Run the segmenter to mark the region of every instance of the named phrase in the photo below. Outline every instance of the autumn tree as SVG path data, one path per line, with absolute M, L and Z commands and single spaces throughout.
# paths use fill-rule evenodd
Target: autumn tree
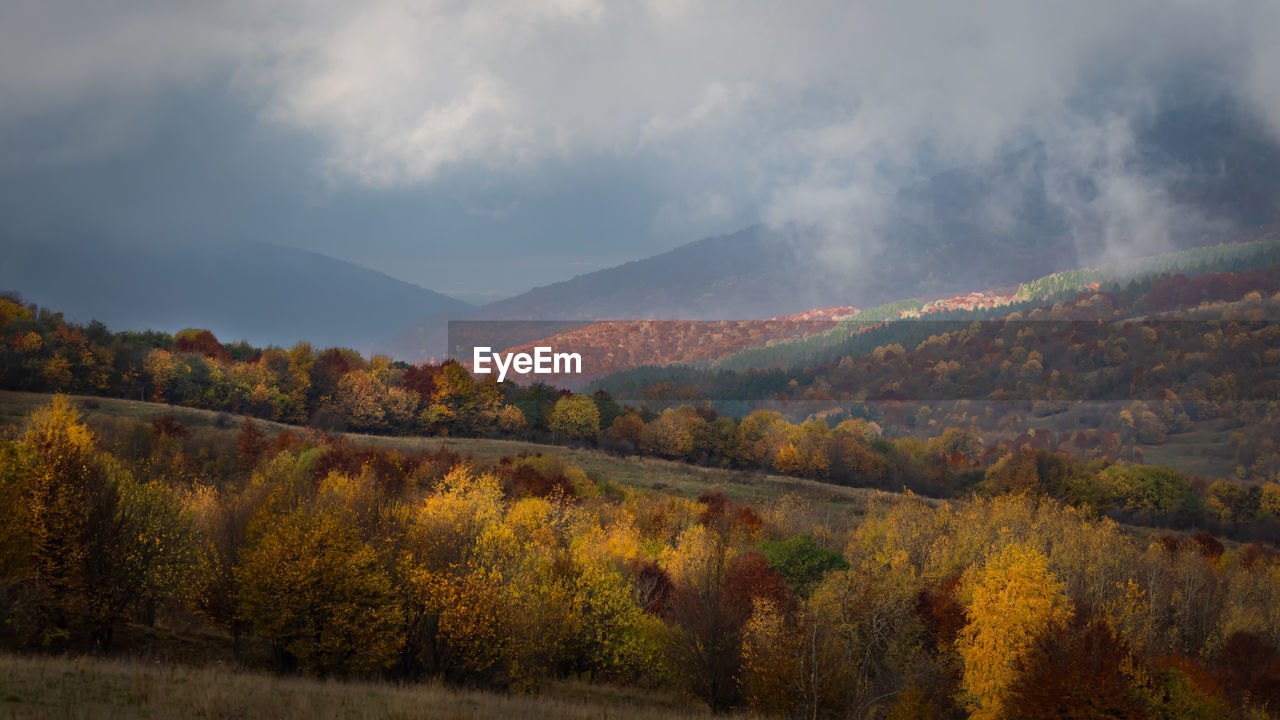
M 265 435 L 259 426 L 251 419 L 247 417 L 241 423 L 237 435 L 236 447 L 242 468 L 249 470 L 257 464 L 266 446 Z
M 558 435 L 571 440 L 594 441 L 600 434 L 600 413 L 596 403 L 589 396 L 573 394 L 562 398 L 557 401 L 548 419 L 548 428 Z
M 1038 550 L 1028 545 L 1012 544 L 991 558 L 982 569 L 976 572 L 970 588 L 971 599 L 967 611 L 968 624 L 961 631 L 957 644 L 964 668 L 962 687 L 973 718 L 995 720 L 1007 717 L 1013 708 L 1013 691 L 1020 678 L 1021 668 L 1028 660 L 1038 641 L 1047 634 L 1059 632 L 1066 626 L 1071 614 L 1069 603 L 1063 594 L 1063 584 L 1049 571 L 1047 558 Z
M 639 445 L 640 441 L 645 429 L 645 423 L 637 413 L 632 412 L 618 416 L 609 427 L 608 435 L 612 440 L 628 443 L 631 450 L 636 449 Z M 1280 492 L 1277 492 L 1276 514 L 1280 514 Z
M 190 517 L 167 489 L 155 484 L 138 483 L 118 460 L 97 450 L 94 438 L 66 397 L 56 395 L 51 404 L 34 412 L 18 452 L 30 458 L 29 472 L 17 494 L 26 526 L 20 531 L 26 543 L 46 639 L 69 633 L 84 632 L 95 649 L 109 651 L 115 624 L 134 603 L 152 601 L 181 588 L 184 568 L 190 563 Z
M 403 386 L 418 395 L 419 401 L 425 404 L 430 402 L 436 391 L 436 381 L 443 369 L 443 365 L 437 364 L 418 363 L 410 366 L 403 374 L 401 381 Z
M 1237 631 L 1226 638 L 1215 658 L 1215 676 L 1231 700 L 1239 706 L 1249 703 L 1274 709 L 1280 708 L 1280 652 L 1273 644 L 1253 633 Z
M 1087 622 L 1078 619 L 1066 632 L 1042 634 L 1026 654 L 1024 671 L 1009 690 L 1009 707 L 1016 709 L 1013 717 L 1026 718 L 1057 717 L 1094 717 L 1143 719 L 1146 714 L 1132 692 L 1126 671 L 1133 663 L 1123 640 L 1102 620 Z
M 267 509 L 274 493 L 278 508 L 293 505 L 294 498 L 285 499 L 279 496 L 286 494 L 295 465 L 290 453 L 280 453 L 260 471 L 255 471 L 247 483 L 224 483 L 218 486 L 199 484 L 194 488 L 192 504 L 195 520 L 198 555 L 194 575 L 195 586 L 191 591 L 193 608 L 203 616 L 231 633 L 234 653 L 238 659 L 246 623 L 240 612 L 241 583 L 237 575 L 243 557 L 257 537 L 273 523 L 275 513 Z
M 671 458 L 684 458 L 691 459 L 709 450 L 709 425 L 694 407 L 685 405 L 678 408 L 665 410 L 661 415 L 646 425 L 640 436 L 640 448 L 648 452 Z
M 786 441 L 786 422 L 778 412 L 758 410 L 745 417 L 739 424 L 735 446 L 736 452 L 734 459 L 744 467 L 768 467 L 772 464 L 780 446 Z
M 231 360 L 230 354 L 209 330 L 201 329 L 186 329 L 175 333 L 173 351 L 179 353 L 191 353 L 204 355 L 211 358 Z
M 906 669 L 920 662 L 919 624 L 908 603 L 916 588 L 911 570 L 899 559 L 886 565 L 864 557 L 862 566 L 830 574 L 792 614 L 776 603 L 758 603 L 744 633 L 744 686 L 755 709 L 795 717 L 874 716 L 903 684 Z
M 670 616 L 679 631 L 674 647 L 676 664 L 685 670 L 689 690 L 708 703 L 713 711 L 726 711 L 739 701 L 738 673 L 741 661 L 742 630 L 751 613 L 751 607 L 730 601 L 729 582 L 733 556 L 727 537 L 699 525 L 684 532 L 666 560 L 666 568 L 672 577 L 675 586 L 670 605 Z
M 498 414 L 496 424 L 499 430 L 504 433 L 510 435 L 516 435 L 524 433 L 528 430 L 528 423 L 522 411 L 516 405 L 508 404 L 503 406 Z
M 463 366 L 455 362 L 445 364 L 441 372 L 435 379 L 436 391 L 429 406 L 421 413 L 420 421 L 431 431 L 445 434 L 463 436 L 476 436 L 484 434 L 491 428 L 502 408 L 502 396 L 491 374 L 484 382 L 477 382 Z
M 349 517 L 333 508 L 301 508 L 278 519 L 244 559 L 236 574 L 242 586 L 239 617 L 251 624 L 255 633 L 273 642 L 280 667 L 289 668 L 294 665 L 311 674 L 343 674 L 387 667 L 394 661 L 402 643 L 403 611 L 390 577 L 374 549 L 359 537 Z

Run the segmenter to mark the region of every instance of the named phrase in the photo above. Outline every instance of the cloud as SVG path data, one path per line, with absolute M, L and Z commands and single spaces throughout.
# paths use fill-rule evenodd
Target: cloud
M 1187 80 L 1207 84 L 1261 113 L 1280 136 L 1280 8 L 1264 0 L 1074 0 L 980 0 L 968 3 L 885 2 L 840 0 L 803 2 L 658 0 L 632 2 L 499 0 L 214 2 L 125 1 L 107 4 L 17 0 L 0 8 L 0 128 L 98 104 L 129 103 L 195 84 L 225 81 L 267 126 L 317 139 L 322 169 L 332 184 L 384 189 L 446 186 L 458 173 L 536 174 L 543 165 L 610 157 L 629 162 L 666 193 L 654 208 L 653 232 L 703 231 L 753 215 L 779 227 L 802 221 L 830 240 L 823 251 L 846 263 L 879 242 L 887 199 L 895 189 L 938 172 L 1042 142 L 1062 168 L 1094 178 L 1099 197 L 1082 198 L 1066 180 L 1051 189 L 1078 233 L 1153 246 L 1178 210 L 1158 179 L 1132 171 L 1132 120 L 1161 102 L 1157 90 Z M 117 119 L 89 150 L 129 140 Z M 985 211 L 996 224 L 1012 221 L 997 192 Z

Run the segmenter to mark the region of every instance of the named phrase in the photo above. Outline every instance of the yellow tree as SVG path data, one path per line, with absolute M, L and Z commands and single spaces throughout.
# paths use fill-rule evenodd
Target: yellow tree
M 314 674 L 339 674 L 387 667 L 394 661 L 403 642 L 404 612 L 390 577 L 374 549 L 359 537 L 348 515 L 333 508 L 302 508 L 281 518 L 263 535 L 238 569 L 237 576 L 241 584 L 240 617 L 253 626 L 254 632 L 275 644 L 278 664 L 288 669 L 295 661 L 301 669 Z
M 971 599 L 966 612 L 968 623 L 961 631 L 957 644 L 964 670 L 962 685 L 965 700 L 976 720 L 997 720 L 1010 716 L 1010 692 L 1019 679 L 1020 669 L 1039 640 L 1049 633 L 1061 631 L 1070 619 L 1072 611 L 1064 592 L 1064 585 L 1049 570 L 1046 555 L 1030 545 L 1012 544 L 994 556 L 972 579 L 970 589 Z
M 640 446 L 642 450 L 667 457 L 684 457 L 694 452 L 694 436 L 676 411 L 668 409 L 648 424 L 640 434 Z
M 497 420 L 498 429 L 504 433 L 509 434 L 516 434 L 525 432 L 528 428 L 528 423 L 523 412 L 515 405 L 508 404 L 503 406 L 498 415 Z
M 745 634 L 743 686 L 756 710 L 795 717 L 838 717 L 862 714 L 875 717 L 874 709 L 901 688 L 906 670 L 919 662 L 918 623 L 912 610 L 919 586 L 912 568 L 907 564 L 904 553 L 886 564 L 867 557 L 858 558 L 861 567 L 831 573 L 792 613 L 783 613 L 781 608 L 758 602 Z
M 776 455 L 778 449 L 786 439 L 786 429 L 789 425 L 778 412 L 758 410 L 749 415 L 739 424 L 735 447 L 735 460 L 748 467 L 766 467 Z
M 373 376 L 369 371 L 353 370 L 341 376 L 334 398 L 336 404 L 343 413 L 346 420 L 351 426 L 364 429 L 375 429 L 383 427 L 386 411 Z
M 594 441 L 600 434 L 600 415 L 597 406 L 588 395 L 573 394 L 562 398 L 557 401 L 548 419 L 548 426 L 554 433 L 572 440 L 587 440 Z
M 767 714 L 781 716 L 808 705 L 809 698 L 803 693 L 809 688 L 796 679 L 803 676 L 804 644 L 809 637 L 807 615 L 789 619 L 777 605 L 763 599 L 755 604 L 751 617 L 744 630 L 742 683 L 744 694 L 754 710 Z M 805 632 L 797 632 L 795 625 L 803 623 Z
M 503 543 L 497 541 L 504 511 L 501 485 L 495 475 L 475 473 L 469 466 L 458 466 L 439 483 L 435 491 L 413 507 L 408 534 L 408 548 L 400 561 L 410 589 L 409 654 L 424 672 L 454 679 L 475 678 L 491 673 L 509 644 L 509 600 L 503 570 L 496 567 Z
M 19 508 L 15 515 L 26 522 L 18 533 L 25 543 L 46 639 L 83 629 L 96 649 L 110 650 L 113 626 L 129 607 L 140 601 L 152 603 L 182 587 L 184 567 L 190 562 L 190 515 L 164 486 L 138 483 L 116 459 L 97 450 L 94 438 L 66 397 L 56 395 L 51 404 L 34 412 L 17 453 L 30 463 L 16 497 Z
M 672 645 L 673 659 L 683 671 L 689 690 L 707 702 L 713 711 L 720 712 L 730 709 L 738 697 L 738 678 L 741 662 L 741 634 L 752 608 L 731 598 L 729 583 L 734 556 L 728 535 L 699 525 L 682 532 L 677 543 L 662 555 L 663 564 L 674 583 L 669 615 L 676 628 Z
M 195 573 L 194 604 L 197 611 L 232 633 L 233 651 L 238 660 L 245 623 L 238 613 L 241 587 L 236 575 L 242 557 L 248 550 L 256 536 L 252 530 L 255 523 L 262 532 L 274 522 L 275 514 L 266 509 L 274 480 L 288 477 L 293 469 L 292 455 L 281 453 L 272 462 L 269 470 L 274 476 L 267 480 L 258 471 L 245 488 L 234 488 L 230 482 L 217 487 L 198 485 L 192 494 L 198 554 Z

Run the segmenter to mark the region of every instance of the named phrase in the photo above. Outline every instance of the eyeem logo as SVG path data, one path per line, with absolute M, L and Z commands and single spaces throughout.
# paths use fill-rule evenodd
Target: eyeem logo
M 488 374 L 492 371 L 488 362 L 492 361 L 498 373 L 497 381 L 502 382 L 509 370 L 519 374 L 582 374 L 582 359 L 580 353 L 554 353 L 550 347 L 536 346 L 532 355 L 528 353 L 510 353 L 492 352 L 490 347 L 476 346 L 473 350 L 473 371 L 478 374 Z

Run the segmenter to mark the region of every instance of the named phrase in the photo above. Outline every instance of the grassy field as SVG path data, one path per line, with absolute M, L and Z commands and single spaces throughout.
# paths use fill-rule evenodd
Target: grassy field
M 438 449 L 442 444 L 482 462 L 495 462 L 502 457 L 523 452 L 554 454 L 581 468 L 591 476 L 626 486 L 660 490 L 693 497 L 710 488 L 719 488 L 737 500 L 763 501 L 785 495 L 801 496 L 834 511 L 846 510 L 860 513 L 877 491 L 864 488 L 852 488 L 773 474 L 699 467 L 679 462 L 637 456 L 621 457 L 596 450 L 499 439 L 382 436 L 347 433 L 352 442 L 396 449 L 405 452 Z M 86 418 L 115 417 L 146 421 L 161 413 L 170 412 L 181 422 L 194 430 L 234 434 L 241 417 L 210 411 L 137 401 L 83 396 L 73 396 Z M 0 426 L 16 426 L 34 409 L 49 402 L 49 394 L 0 391 Z M 254 419 L 270 432 L 299 431 L 297 427 Z
M 1235 465 L 1234 451 L 1229 439 L 1233 431 L 1222 429 L 1223 421 L 1196 422 L 1190 432 L 1169 435 L 1167 441 L 1161 445 L 1141 445 L 1145 463 L 1171 466 L 1184 472 L 1210 478 L 1221 477 L 1232 478 Z
M 98 720 L 168 719 L 241 720 L 300 718 L 322 720 L 392 718 L 457 719 L 500 718 L 504 720 L 609 719 L 709 718 L 708 713 L 674 695 L 583 683 L 557 683 L 540 696 L 507 695 L 429 685 L 325 681 L 242 672 L 220 667 L 183 667 L 97 659 L 0 655 L 0 717 L 36 720 Z

